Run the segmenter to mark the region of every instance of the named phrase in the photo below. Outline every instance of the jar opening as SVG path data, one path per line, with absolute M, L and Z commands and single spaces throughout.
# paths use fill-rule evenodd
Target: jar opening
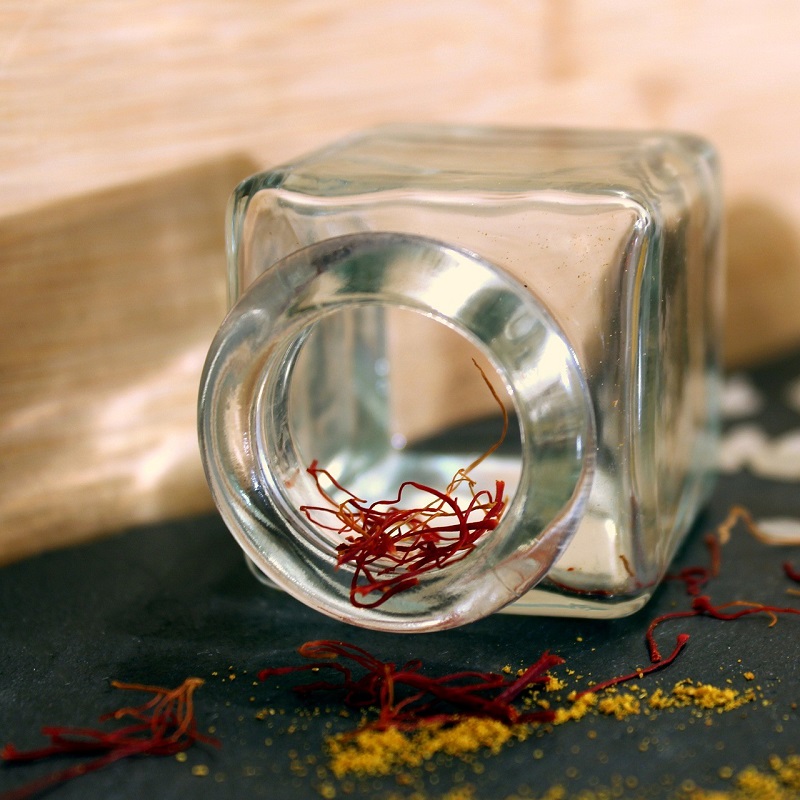
M 496 480 L 504 480 L 506 496 L 511 498 L 519 483 L 522 451 L 516 410 L 502 378 L 481 349 L 455 330 L 426 314 L 395 306 L 360 304 L 340 309 L 309 327 L 293 361 L 288 384 L 287 423 L 300 467 L 307 468 L 314 462 L 332 474 L 338 482 L 354 494 L 372 502 L 394 497 L 404 481 L 413 481 L 444 489 L 459 469 L 465 469 L 497 443 L 504 429 L 500 406 L 482 376 L 489 380 L 508 416 L 508 430 L 499 446 L 470 472 L 479 485 L 493 488 Z M 336 501 L 344 498 L 343 491 L 326 479 L 325 486 Z M 410 502 L 415 492 L 411 488 L 404 499 Z
M 281 586 L 325 613 L 369 627 L 409 631 L 450 627 L 485 615 L 512 601 L 543 576 L 562 551 L 583 513 L 593 476 L 594 432 L 591 405 L 583 376 L 559 328 L 527 288 L 479 258 L 420 237 L 372 233 L 324 241 L 286 257 L 257 280 L 235 306 L 212 345 L 201 392 L 200 427 L 210 485 L 227 524 L 258 567 Z M 352 601 L 352 571 L 337 563 L 336 527 L 319 523 L 326 494 L 334 507 L 347 499 L 343 486 L 367 502 L 393 499 L 407 480 L 438 489 L 497 440 L 499 401 L 516 424 L 502 445 L 476 467 L 475 477 L 490 482 L 481 500 L 499 520 L 468 554 L 429 572 L 376 605 L 362 608 Z M 423 406 L 435 375 L 444 376 L 449 398 Z M 496 480 L 509 480 L 501 517 L 493 499 Z M 436 339 L 455 349 L 450 356 L 437 355 Z M 496 419 L 480 420 L 482 409 Z M 453 442 L 467 446 L 463 457 Z M 307 473 L 311 464 L 326 472 Z

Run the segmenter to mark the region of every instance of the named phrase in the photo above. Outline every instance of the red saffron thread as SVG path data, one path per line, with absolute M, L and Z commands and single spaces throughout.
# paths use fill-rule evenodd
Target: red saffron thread
M 420 575 L 460 561 L 474 550 L 480 538 L 497 527 L 506 504 L 504 481 L 496 480 L 494 492 L 478 488 L 469 473 L 499 448 L 505 439 L 508 429 L 508 414 L 502 401 L 481 367 L 472 360 L 502 413 L 502 431 L 499 439 L 465 469 L 458 470 L 444 491 L 416 481 L 403 481 L 394 498 L 369 503 L 346 488 L 314 459 L 307 470 L 328 506 L 303 505 L 300 509 L 307 519 L 322 529 L 334 532 L 345 540 L 337 547 L 337 566 L 348 564 L 354 566 L 350 589 L 350 602 L 358 608 L 376 608 L 398 593 L 418 585 Z M 414 489 L 431 500 L 418 506 L 402 507 L 403 496 Z M 322 485 L 323 476 L 347 499 L 337 503 Z M 463 489 L 468 490 L 469 498 L 463 507 L 454 494 Z
M 684 581 L 687 593 L 691 596 L 697 596 L 711 579 L 718 576 L 721 565 L 721 533 L 717 535 L 711 533 L 704 536 L 704 542 L 709 553 L 710 561 L 709 566 L 695 565 L 687 566 L 677 573 L 665 575 L 665 580 Z M 721 530 L 726 523 L 722 523 Z
M 188 678 L 181 686 L 171 689 L 112 681 L 113 688 L 150 693 L 155 696 L 146 703 L 137 707 L 125 707 L 101 716 L 100 721 L 132 719 L 133 723 L 110 731 L 92 728 L 65 726 L 47 726 L 42 728 L 42 734 L 50 739 L 50 745 L 37 749 L 22 752 L 9 742 L 0 752 L 0 758 L 9 765 L 37 761 L 56 756 L 93 755 L 97 757 L 52 773 L 0 796 L 4 800 L 24 800 L 52 787 L 105 767 L 119 760 L 135 756 L 170 755 L 186 750 L 198 741 L 218 747 L 219 741 L 199 732 L 195 716 L 193 696 L 196 689 L 204 683 L 200 678 Z
M 652 660 L 656 661 L 661 658 L 658 646 L 655 640 L 655 630 L 665 622 L 675 619 L 702 616 L 706 616 L 721 621 L 733 621 L 755 614 L 766 614 L 771 618 L 770 627 L 776 624 L 778 615 L 785 614 L 800 615 L 800 609 L 789 607 L 780 607 L 742 600 L 728 602 L 717 606 L 713 605 L 709 597 L 701 594 L 693 599 L 692 606 L 689 610 L 667 613 L 656 618 L 650 623 L 646 635 L 646 641 Z M 726 609 L 739 606 L 744 607 L 739 611 L 726 613 Z
M 673 620 L 704 616 L 721 621 L 733 621 L 755 614 L 764 614 L 770 618 L 770 626 L 777 624 L 778 614 L 800 615 L 800 609 L 789 607 L 781 607 L 743 600 L 733 601 L 715 606 L 707 595 L 701 593 L 708 582 L 719 575 L 721 567 L 721 545 L 729 540 L 733 527 L 741 520 L 752 534 L 758 530 L 749 512 L 741 506 L 734 506 L 724 521 L 717 527 L 716 532 L 706 535 L 704 542 L 709 554 L 709 565 L 694 565 L 683 568 L 680 572 L 666 576 L 667 580 L 683 581 L 688 596 L 693 597 L 691 608 L 661 615 L 652 620 L 646 632 L 645 639 L 651 666 L 632 673 L 607 680 L 579 693 L 576 697 L 595 692 L 635 679 L 668 666 L 678 657 L 688 643 L 690 636 L 684 632 L 678 635 L 675 648 L 667 657 L 663 657 L 656 641 L 655 632 L 663 623 Z M 790 579 L 800 581 L 800 574 L 787 561 L 782 567 Z M 742 610 L 728 612 L 735 607 Z
M 625 682 L 638 679 L 671 665 L 680 654 L 689 641 L 689 634 L 682 633 L 677 636 L 675 648 L 669 656 L 662 658 L 656 650 L 657 657 L 653 658 L 652 650 L 651 655 L 652 664 L 647 667 L 640 668 L 633 672 L 625 675 L 615 677 L 594 685 L 576 694 L 576 699 L 590 693 L 596 693 Z
M 565 662 L 560 657 L 546 652 L 520 675 L 513 680 L 494 672 L 461 671 L 434 678 L 423 674 L 420 660 L 412 660 L 398 668 L 394 663 L 381 661 L 365 650 L 350 643 L 328 640 L 306 642 L 297 652 L 310 663 L 293 666 L 263 669 L 258 674 L 259 680 L 265 681 L 272 677 L 307 671 L 336 673 L 337 680 L 321 679 L 293 688 L 297 694 L 304 696 L 321 691 L 338 692 L 347 706 L 357 709 L 378 707 L 378 718 L 361 728 L 384 730 L 391 728 L 413 730 L 424 724 L 453 724 L 465 715 L 490 718 L 509 724 L 552 721 L 556 715 L 550 710 L 522 711 L 513 704 L 528 687 L 548 682 L 548 669 Z M 355 675 L 351 666 L 359 667 L 363 674 Z
M 787 561 L 782 564 L 784 572 L 789 579 L 795 582 L 800 583 L 800 571 L 794 568 L 792 563 Z
M 705 542 L 710 554 L 710 563 L 708 567 L 699 566 L 687 567 L 677 574 L 667 578 L 684 581 L 687 593 L 694 598 L 690 609 L 668 613 L 655 618 L 650 624 L 646 633 L 646 641 L 651 660 L 657 662 L 662 658 L 655 638 L 655 631 L 660 625 L 671 620 L 701 616 L 705 616 L 721 621 L 732 621 L 756 614 L 767 614 L 770 618 L 770 626 L 776 624 L 778 615 L 785 614 L 800 615 L 800 609 L 774 606 L 745 600 L 733 601 L 719 605 L 714 605 L 709 597 L 701 592 L 710 579 L 719 575 L 721 564 L 721 545 L 728 541 L 734 526 L 742 521 L 749 532 L 754 533 L 758 530 L 749 512 L 741 506 L 734 506 L 729 512 L 728 516 L 717 528 L 716 534 L 710 534 L 705 537 Z M 791 565 L 787 563 L 782 566 L 787 575 L 792 578 Z M 741 610 L 728 613 L 727 609 L 741 606 Z M 800 580 L 800 574 L 795 578 Z

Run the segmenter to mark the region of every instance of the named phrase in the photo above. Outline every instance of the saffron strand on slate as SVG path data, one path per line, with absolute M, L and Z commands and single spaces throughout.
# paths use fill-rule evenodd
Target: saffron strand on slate
M 744 600 L 738 600 L 714 606 L 709 597 L 700 593 L 702 588 L 713 578 L 719 574 L 721 566 L 721 545 L 728 541 L 734 526 L 742 521 L 749 532 L 753 533 L 758 530 L 750 513 L 741 506 L 735 506 L 730 511 L 727 517 L 717 528 L 716 534 L 710 534 L 705 537 L 704 541 L 709 552 L 710 562 L 708 566 L 699 565 L 686 567 L 676 574 L 667 576 L 668 579 L 684 581 L 687 594 L 693 598 L 690 609 L 664 614 L 652 620 L 646 632 L 646 641 L 652 662 L 660 662 L 662 658 L 655 639 L 655 630 L 662 624 L 671 620 L 703 616 L 722 621 L 732 621 L 756 614 L 766 614 L 771 618 L 770 626 L 775 625 L 779 614 L 800 615 L 800 609 L 789 607 L 781 607 Z M 794 571 L 791 564 L 787 562 L 782 566 L 789 579 L 800 581 L 800 574 Z M 742 607 L 739 611 L 727 612 L 727 608 Z
M 694 565 L 685 567 L 677 573 L 670 573 L 665 576 L 665 580 L 679 580 L 684 582 L 687 592 L 691 596 L 697 596 L 708 582 L 719 574 L 721 562 L 721 547 L 720 536 L 709 534 L 704 537 L 704 542 L 709 552 L 710 562 L 708 566 Z
M 381 661 L 364 649 L 348 643 L 324 640 L 307 642 L 298 651 L 309 662 L 294 666 L 263 669 L 258 676 L 262 681 L 279 676 L 307 671 L 322 674 L 327 670 L 335 674 L 331 679 L 323 678 L 295 687 L 294 691 L 303 696 L 322 691 L 336 692 L 352 708 L 378 707 L 378 718 L 359 729 L 385 730 L 389 728 L 412 730 L 426 724 L 453 724 L 467 716 L 487 717 L 506 724 L 555 721 L 557 713 L 551 709 L 521 710 L 513 705 L 525 689 L 548 681 L 548 670 L 565 662 L 560 656 L 547 653 L 513 680 L 496 673 L 468 671 L 457 672 L 434 678 L 423 675 L 421 661 L 413 660 L 399 668 L 394 663 Z M 573 700 L 635 680 L 671 666 L 688 646 L 690 635 L 680 631 L 670 654 L 663 656 L 656 641 L 656 631 L 664 624 L 672 620 L 702 617 L 728 622 L 755 615 L 765 615 L 773 626 L 780 615 L 800 615 L 799 608 L 769 605 L 746 600 L 735 600 L 716 605 L 701 591 L 722 569 L 721 547 L 729 538 L 733 525 L 742 520 L 750 527 L 749 514 L 737 506 L 704 542 L 708 552 L 708 564 L 689 566 L 668 577 L 683 583 L 686 594 L 692 599 L 689 607 L 657 616 L 650 623 L 644 636 L 651 664 L 628 673 L 598 682 L 572 696 Z M 790 563 L 783 566 L 790 579 L 795 573 Z M 352 668 L 360 668 L 364 674 L 356 676 Z
M 193 693 L 204 683 L 201 678 L 189 678 L 174 690 L 151 686 L 112 682 L 113 687 L 124 690 L 152 693 L 153 697 L 141 706 L 121 708 L 100 717 L 100 721 L 118 720 L 128 718 L 135 720 L 132 724 L 109 730 L 67 726 L 45 726 L 41 732 L 51 740 L 49 746 L 22 752 L 9 742 L 0 752 L 0 758 L 9 765 L 34 762 L 56 756 L 69 756 L 94 755 L 95 757 L 42 777 L 0 796 L 0 800 L 24 800 L 54 786 L 103 768 L 119 760 L 136 756 L 173 755 L 187 749 L 197 742 L 219 746 L 218 740 L 199 732 L 194 711 Z
M 662 658 L 656 650 L 657 656 L 648 667 L 640 668 L 631 673 L 615 677 L 596 684 L 576 694 L 577 699 L 587 694 L 600 692 L 608 688 L 633 680 L 640 679 L 644 676 L 665 668 L 673 663 L 683 650 L 690 638 L 688 634 L 683 633 L 678 635 L 675 648 L 669 656 Z
M 549 669 L 563 663 L 563 659 L 550 653 L 544 654 L 515 680 L 493 672 L 461 671 L 437 677 L 431 677 L 421 673 L 422 665 L 419 660 L 413 660 L 398 668 L 394 663 L 382 661 L 357 646 L 344 642 L 323 640 L 305 643 L 299 650 L 301 656 L 314 660 L 296 666 L 263 669 L 257 674 L 260 681 L 296 672 L 331 670 L 338 674 L 338 680 L 319 680 L 296 687 L 295 692 L 304 696 L 317 691 L 334 691 L 341 694 L 344 703 L 353 708 L 378 707 L 378 719 L 365 727 L 380 730 L 392 728 L 412 730 L 424 724 L 453 724 L 466 715 L 491 718 L 509 724 L 528 722 L 548 722 L 554 720 L 554 712 L 545 709 L 533 711 L 520 710 L 513 705 L 526 688 L 549 681 Z M 350 665 L 360 668 L 365 673 L 355 678 Z
M 700 593 L 708 582 L 719 575 L 721 567 L 721 546 L 729 540 L 733 527 L 741 521 L 752 534 L 757 529 L 750 513 L 741 506 L 734 506 L 727 517 L 717 528 L 715 533 L 709 534 L 703 539 L 709 554 L 709 565 L 689 565 L 676 573 L 667 575 L 665 579 L 683 581 L 687 593 L 692 599 L 691 608 L 662 614 L 651 621 L 646 631 L 645 638 L 651 665 L 646 668 L 596 684 L 589 689 L 579 693 L 577 697 L 592 692 L 596 692 L 641 677 L 670 665 L 680 654 L 688 643 L 690 636 L 684 632 L 678 635 L 675 647 L 670 655 L 663 657 L 656 641 L 655 632 L 661 625 L 672 620 L 705 616 L 720 621 L 733 621 L 757 614 L 768 615 L 771 626 L 777 623 L 778 615 L 800 615 L 800 608 L 782 607 L 744 600 L 737 600 L 714 606 L 709 597 Z M 783 566 L 784 571 L 790 579 L 800 581 L 800 573 L 795 572 L 787 561 Z M 728 611 L 733 608 L 741 609 L 736 611 Z
M 795 582 L 800 583 L 800 571 L 794 568 L 792 563 L 787 561 L 782 564 L 784 572 L 789 579 Z

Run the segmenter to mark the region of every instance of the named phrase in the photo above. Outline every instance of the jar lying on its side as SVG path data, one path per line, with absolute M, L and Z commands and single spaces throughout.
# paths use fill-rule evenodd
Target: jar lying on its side
M 711 488 L 718 423 L 721 210 L 715 152 L 705 141 L 684 134 L 406 127 L 377 129 L 250 179 L 236 189 L 229 210 L 229 284 L 233 307 L 210 348 L 198 407 L 201 448 L 215 503 L 259 574 L 322 612 L 365 627 L 401 631 L 435 630 L 467 622 L 503 608 L 514 613 L 618 617 L 642 607 L 661 578 Z M 397 508 L 429 508 L 425 531 L 414 540 L 408 516 L 403 535 L 378 549 L 378 538 Z M 461 536 L 456 552 L 441 558 L 434 547 Z M 467 509 L 451 513 L 451 491 Z M 373 562 L 343 551 L 378 553 Z

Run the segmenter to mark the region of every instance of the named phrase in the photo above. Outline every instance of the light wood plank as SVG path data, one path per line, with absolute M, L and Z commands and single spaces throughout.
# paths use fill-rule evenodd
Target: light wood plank
M 729 224 L 728 361 L 735 365 L 778 354 L 800 342 L 800 118 L 800 3 L 790 0 L 754 4 L 749 0 L 610 0 L 429 0 L 423 4 L 401 0 L 269 0 L 122 0 L 7 0 L 0 7 L 0 443 L 0 558 L 138 521 L 187 512 L 208 502 L 193 443 L 193 394 L 202 351 L 221 313 L 223 292 L 222 206 L 240 171 L 282 162 L 352 130 L 387 121 L 456 121 L 505 124 L 686 129 L 715 141 L 724 165 Z M 230 153 L 243 153 L 247 163 L 230 161 Z

